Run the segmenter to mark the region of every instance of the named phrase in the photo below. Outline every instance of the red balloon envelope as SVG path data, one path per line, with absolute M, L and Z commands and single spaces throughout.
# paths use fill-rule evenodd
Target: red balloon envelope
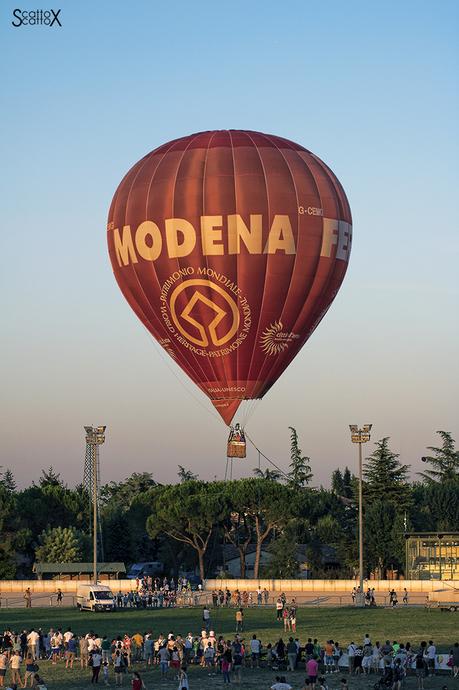
M 299 351 L 323 317 L 337 293 L 346 272 L 351 246 L 351 212 L 345 193 L 335 175 L 317 156 L 287 139 L 251 131 L 228 130 L 202 132 L 174 140 L 149 153 L 130 169 L 115 192 L 108 218 L 108 246 L 115 277 L 128 303 L 155 338 L 212 402 L 228 425 L 242 400 L 263 397 Z

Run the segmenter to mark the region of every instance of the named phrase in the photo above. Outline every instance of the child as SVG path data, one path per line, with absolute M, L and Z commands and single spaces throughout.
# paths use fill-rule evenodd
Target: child
M 184 664 L 183 666 L 182 664 L 179 676 L 179 681 L 178 690 L 189 690 L 189 685 L 187 673 L 187 668 Z
M 329 690 L 325 678 L 322 676 L 318 678 L 318 690 Z
M 106 686 L 109 685 L 109 668 L 108 661 L 104 661 L 103 664 L 103 675 L 104 683 Z
M 342 677 L 340 685 L 340 690 L 348 690 L 348 686 L 347 679 Z
M 214 662 L 215 651 L 213 647 L 211 642 L 209 641 L 206 648 L 205 649 L 204 654 L 205 666 L 210 670 L 212 669 Z

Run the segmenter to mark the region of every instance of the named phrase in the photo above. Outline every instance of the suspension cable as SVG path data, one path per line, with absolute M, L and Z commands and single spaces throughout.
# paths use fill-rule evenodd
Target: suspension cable
M 260 455 L 269 463 L 282 475 L 284 479 L 289 480 L 290 478 L 282 469 L 262 452 L 256 445 L 247 433 L 247 431 L 245 431 L 245 435 L 248 440 L 252 445 L 258 453 L 260 458 Z

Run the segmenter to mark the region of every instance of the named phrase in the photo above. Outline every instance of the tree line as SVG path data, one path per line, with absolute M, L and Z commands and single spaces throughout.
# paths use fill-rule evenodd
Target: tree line
M 312 577 L 354 577 L 358 563 L 357 534 L 358 480 L 347 467 L 332 472 L 330 489 L 314 486 L 311 459 L 302 454 L 296 429 L 290 428 L 290 463 L 288 471 L 254 469 L 254 476 L 240 480 L 207 482 L 180 465 L 177 484 L 164 485 L 156 482 L 151 473 L 134 473 L 122 482 L 110 482 L 101 488 L 101 511 L 104 553 L 99 555 L 100 560 L 129 563 L 152 560 L 163 561 L 167 572 L 198 569 L 201 578 L 214 575 L 218 568 L 224 569 L 222 546 L 231 543 L 239 557 L 241 576 L 245 576 L 248 549 L 255 549 L 254 577 L 290 578 L 299 575 L 298 545 L 302 545 Z M 391 448 L 388 436 L 378 440 L 364 463 L 363 499 L 364 511 L 364 557 L 366 570 L 384 578 L 389 569 L 403 572 L 405 565 L 405 533 L 411 531 L 453 531 L 459 529 L 459 453 L 450 432 L 438 431 L 440 445 L 429 448 L 424 460 L 426 469 L 410 481 L 408 468 Z M 29 576 L 34 562 L 70 562 L 91 560 L 90 515 L 90 498 L 83 486 L 69 488 L 51 467 L 31 486 L 18 491 L 11 469 L 0 474 L 0 579 Z M 263 566 L 261 556 L 263 548 L 270 553 L 269 563 Z

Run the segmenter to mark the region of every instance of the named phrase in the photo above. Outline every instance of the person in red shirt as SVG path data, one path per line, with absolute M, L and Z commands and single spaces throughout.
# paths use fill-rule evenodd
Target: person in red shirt
M 312 687 L 311 690 L 315 690 L 315 687 L 317 680 L 319 666 L 316 655 L 315 655 L 306 662 L 306 670 L 310 683 Z
M 133 690 L 141 690 L 145 689 L 145 685 L 141 678 L 140 674 L 138 672 L 134 672 L 131 685 L 132 689 Z

